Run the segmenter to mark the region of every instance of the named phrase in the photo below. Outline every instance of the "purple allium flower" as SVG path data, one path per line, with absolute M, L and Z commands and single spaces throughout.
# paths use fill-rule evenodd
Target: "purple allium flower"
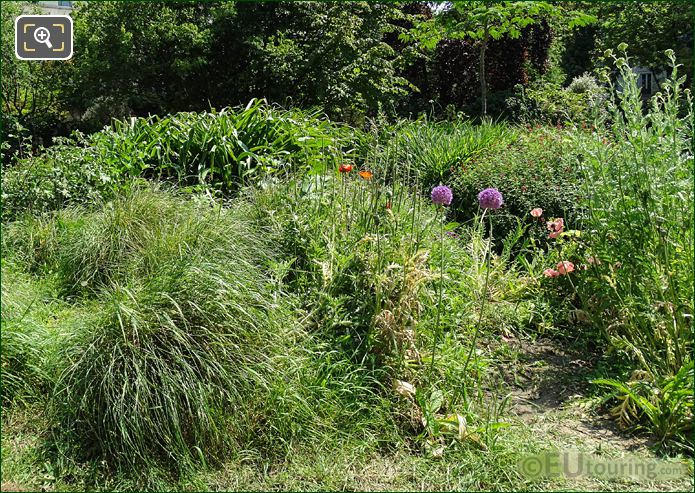
M 451 204 L 453 198 L 453 194 L 451 189 L 443 184 L 438 186 L 434 187 L 431 193 L 431 198 L 434 203 L 440 205 L 445 205 L 447 206 Z
M 480 207 L 483 208 L 497 209 L 501 207 L 504 203 L 502 194 L 495 188 L 487 188 L 479 193 L 478 198 Z

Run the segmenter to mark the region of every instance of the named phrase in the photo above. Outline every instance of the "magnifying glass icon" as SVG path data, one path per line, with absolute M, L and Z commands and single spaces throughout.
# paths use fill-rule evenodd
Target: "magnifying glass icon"
M 35 30 L 33 35 L 36 42 L 44 44 L 50 49 L 52 49 L 52 44 L 50 41 L 50 31 L 45 27 L 40 27 Z

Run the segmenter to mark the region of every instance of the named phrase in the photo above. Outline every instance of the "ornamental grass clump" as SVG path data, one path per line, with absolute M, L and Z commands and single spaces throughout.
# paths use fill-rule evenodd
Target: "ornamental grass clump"
M 64 438 L 82 454 L 105 460 L 108 464 L 136 471 L 145 464 L 180 471 L 195 463 L 211 463 L 224 458 L 230 449 L 259 445 L 269 455 L 289 437 L 297 418 L 279 414 L 298 412 L 305 407 L 284 393 L 286 379 L 292 378 L 299 329 L 262 265 L 269 258 L 267 245 L 237 210 L 222 210 L 216 203 L 185 201 L 156 190 L 142 190 L 118 199 L 101 212 L 86 214 L 63 234 L 72 235 L 84 246 L 92 244 L 91 252 L 109 252 L 105 255 L 85 255 L 85 250 L 68 248 L 66 237 L 61 242 L 60 262 L 67 286 L 77 279 L 97 302 L 93 311 L 75 324 L 60 349 L 64 368 L 60 371 L 51 406 Z M 105 231 L 119 232 L 122 243 L 101 234 Z M 110 259 L 103 267 L 95 259 Z

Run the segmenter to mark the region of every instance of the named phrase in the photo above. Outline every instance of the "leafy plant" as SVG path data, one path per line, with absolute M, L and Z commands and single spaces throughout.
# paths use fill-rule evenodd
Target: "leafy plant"
M 321 152 L 340 148 L 344 144 L 340 130 L 321 117 L 319 112 L 284 111 L 269 105 L 264 100 L 251 100 L 244 108 L 208 113 L 181 113 L 162 118 L 158 117 L 114 122 L 112 126 L 93 136 L 90 143 L 98 149 L 100 158 L 124 175 L 138 176 L 143 175 L 163 178 L 174 177 L 180 184 L 203 183 L 224 191 L 236 189 L 245 182 L 252 182 L 268 173 L 276 173 L 301 167 L 305 170 L 318 164 Z
M 578 219 L 583 213 L 576 203 L 580 192 L 578 171 L 571 159 L 575 152 L 568 140 L 569 132 L 551 128 L 537 127 L 514 133 L 516 139 L 509 139 L 500 147 L 492 146 L 467 162 L 455 168 L 452 182 L 456 197 L 454 205 L 458 217 L 463 219 L 473 216 L 477 210 L 477 195 L 479 191 L 489 187 L 497 188 L 505 197 L 505 205 L 493 216 L 494 228 L 503 239 L 515 230 L 519 221 L 530 226 L 527 232 L 527 237 L 539 239 L 547 235 L 544 225 L 531 221 L 530 211 L 537 207 L 542 207 L 547 217 L 562 217 L 570 221 Z
M 611 408 L 611 412 L 623 427 L 645 428 L 655 434 L 661 447 L 674 450 L 684 449 L 692 453 L 693 449 L 692 435 L 693 425 L 693 360 L 684 365 L 675 375 L 663 377 L 653 380 L 646 372 L 638 370 L 634 372 L 631 379 L 626 383 L 613 379 L 597 379 L 592 382 L 612 389 L 611 398 L 617 400 L 618 404 Z
M 18 160 L 16 164 L 4 170 L 2 178 L 2 223 L 20 218 L 25 215 L 35 215 L 61 208 L 69 204 L 87 203 L 110 197 L 122 185 L 124 178 L 102 161 L 96 149 L 89 147 L 83 147 L 77 142 L 68 141 L 48 149 L 40 155 Z

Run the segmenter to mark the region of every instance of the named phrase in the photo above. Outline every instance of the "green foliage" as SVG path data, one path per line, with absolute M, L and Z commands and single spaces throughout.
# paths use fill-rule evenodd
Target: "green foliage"
M 62 97 L 67 105 L 81 113 L 83 129 L 93 131 L 110 122 L 110 118 L 124 118 L 132 113 L 139 115 L 206 108 L 205 89 L 210 56 L 210 22 L 216 7 L 211 4 L 128 2 L 86 2 L 76 5 L 71 14 L 74 20 L 74 57 L 62 81 Z
M 48 144 L 56 131 L 66 131 L 66 111 L 59 103 L 60 88 L 54 82 L 65 69 L 63 62 L 43 62 L 23 61 L 16 58 L 14 46 L 15 39 L 14 32 L 15 18 L 22 13 L 22 2 L 3 2 L 1 25 L 1 38 L 0 49 L 2 57 L 2 68 L 0 90 L 0 104 L 2 108 L 2 125 L 0 129 L 0 141 L 8 148 L 2 150 L 2 160 L 3 168 L 14 159 L 14 152 L 24 153 L 26 149 L 22 141 L 23 129 L 32 136 L 31 145 L 37 146 L 43 143 Z
M 303 303 L 311 309 L 310 316 L 317 330 L 344 349 L 351 358 L 364 361 L 372 368 L 382 370 L 384 365 L 401 365 L 404 353 L 414 349 L 415 336 L 413 330 L 422 309 L 421 296 L 429 278 L 427 254 L 433 218 L 431 210 L 422 204 L 422 199 L 409 195 L 407 189 L 397 186 L 389 187 L 359 178 L 354 170 L 351 175 L 332 176 L 319 175 L 271 188 L 255 196 L 259 219 L 279 237 L 279 247 L 285 260 L 285 283 L 302 296 Z
M 122 175 L 174 178 L 181 184 L 206 184 L 223 191 L 234 190 L 244 183 L 256 182 L 267 175 L 284 171 L 306 170 L 317 165 L 322 153 L 338 150 L 349 143 L 344 140 L 345 133 L 314 111 L 285 111 L 269 105 L 263 100 L 252 100 L 245 107 L 209 113 L 181 113 L 165 117 L 154 117 L 114 122 L 112 126 L 91 137 L 90 144 L 96 148 L 105 164 Z
M 55 249 L 44 271 L 55 273 L 62 297 L 87 296 L 99 303 L 74 322 L 61 344 L 52 405 L 67 441 L 124 468 L 157 463 L 184 469 L 193 462 L 214 460 L 224 443 L 261 441 L 256 415 L 260 407 L 288 411 L 281 404 L 270 405 L 267 399 L 291 399 L 276 388 L 292 371 L 288 365 L 295 339 L 301 335 L 282 301 L 271 290 L 271 282 L 263 270 L 268 248 L 236 212 L 173 199 L 164 193 L 139 190 L 104 205 L 103 211 L 76 215 L 69 210 L 53 220 L 61 225 L 56 236 Z M 32 230 L 31 220 L 23 226 Z
M 597 3 L 588 7 L 598 20 L 595 38 L 597 53 L 601 54 L 607 49 L 615 49 L 621 43 L 628 43 L 634 65 L 646 66 L 657 70 L 668 69 L 669 64 L 661 54 L 668 49 L 675 50 L 676 59 L 684 65 L 684 72 L 690 78 L 692 74 L 692 35 L 694 27 L 692 5 L 686 2 L 635 2 L 614 4 L 608 3 Z
M 539 127 L 525 132 L 515 132 L 516 139 L 509 141 L 500 149 L 493 146 L 463 165 L 456 168 L 452 180 L 455 199 L 454 206 L 458 216 L 464 219 L 473 216 L 478 209 L 478 192 L 489 187 L 497 188 L 503 195 L 505 204 L 492 218 L 497 237 L 503 238 L 515 230 L 519 220 L 525 225 L 532 219 L 528 213 L 535 207 L 543 207 L 545 217 L 563 217 L 572 221 L 582 215 L 576 203 L 579 195 L 579 177 L 576 167 L 568 158 L 573 152 L 568 140 L 569 132 L 550 128 Z M 543 225 L 534 223 L 528 234 L 537 238 L 548 234 Z
M 310 338 L 294 319 L 301 305 L 282 288 L 285 258 L 276 254 L 273 230 L 259 228 L 255 212 L 244 199 L 222 206 L 202 196 L 185 197 L 141 187 L 102 204 L 99 211 L 70 207 L 49 218 L 29 218 L 9 224 L 3 236 L 3 249 L 17 268 L 52 283 L 57 301 L 37 299 L 36 303 L 61 330 L 53 338 L 55 358 L 39 360 L 42 374 L 51 375 L 46 386 L 33 386 L 27 395 L 32 399 L 42 399 L 42 389 L 48 388 L 50 419 L 60 430 L 49 444 L 75 460 L 98 459 L 133 477 L 139 487 L 145 487 L 158 478 L 216 464 L 236 450 L 266 458 L 288 454 L 295 442 L 319 444 L 364 434 L 388 441 L 399 440 L 388 400 L 380 395 L 379 373 L 349 360 L 336 346 L 333 337 Z M 13 346 L 23 351 L 3 353 L 6 362 L 35 361 L 31 347 Z M 11 374 L 3 358 L 3 373 L 26 382 L 33 373 L 17 365 Z M 3 274 L 3 289 L 19 294 L 23 285 Z M 75 314 L 50 311 L 54 303 L 68 303 Z M 3 337 L 14 337 L 14 332 L 6 332 L 3 318 Z M 62 464 L 56 474 L 70 474 Z M 3 307 L 3 317 L 16 313 Z
M 457 412 L 467 421 L 466 431 L 455 431 L 454 442 L 441 447 L 493 447 L 499 427 L 484 425 L 488 417 L 496 422 L 500 418 L 486 415 L 475 375 L 483 365 L 476 358 L 468 366 L 465 356 L 476 347 L 471 338 L 483 302 L 490 304 L 482 320 L 483 330 L 516 330 L 534 319 L 534 301 L 529 295 L 532 281 L 511 265 L 512 239 L 501 255 L 486 261 L 489 243 L 483 239 L 483 230 L 444 223 L 428 200 L 411 195 L 399 180 L 412 175 L 404 164 L 401 169 L 376 169 L 370 181 L 358 177 L 352 172 L 314 176 L 269 187 L 253 194 L 259 221 L 277 236 L 283 262 L 277 268 L 287 286 L 298 296 L 308 311 L 308 327 L 348 360 L 371 371 L 381 386 L 391 387 L 392 412 L 402 430 L 419 433 L 425 448 L 445 443 L 452 434 L 446 423 Z M 434 304 L 437 287 L 443 290 L 441 324 Z M 445 269 L 442 278 L 435 273 L 443 263 Z M 428 403 L 438 394 L 436 410 Z M 504 406 L 495 404 L 495 412 L 501 413 Z
M 2 266 L 2 326 L 0 332 L 2 348 L 1 357 L 2 381 L 2 404 L 4 408 L 14 401 L 31 401 L 47 390 L 49 380 L 45 358 L 45 348 L 48 343 L 48 334 L 40 312 L 46 293 L 42 286 L 4 259 Z
M 574 144 L 580 153 L 578 161 L 583 175 L 583 204 L 589 211 L 581 228 L 587 231 L 588 254 L 600 260 L 588 273 L 578 288 L 583 300 L 616 348 L 629 354 L 644 370 L 656 375 L 672 375 L 690 359 L 692 350 L 693 242 L 692 208 L 693 196 L 692 105 L 689 92 L 683 92 L 671 52 L 671 60 L 674 65 L 671 81 L 664 85 L 664 91 L 652 98 L 648 113 L 643 113 L 641 94 L 625 58 L 614 58 L 623 82 L 622 91 L 613 91 L 613 98 L 609 104 L 610 126 L 606 120 L 596 121 L 597 132 L 591 135 L 576 133 Z
M 693 233 L 692 216 L 693 198 L 692 103 L 689 92 L 681 89 L 685 78 L 678 78 L 673 52 L 668 52 L 673 68 L 671 80 L 664 84 L 663 91 L 651 99 L 648 112 L 643 112 L 642 96 L 626 56 L 613 58 L 622 81 L 620 91 L 611 86 L 606 112 L 597 114 L 594 133 L 572 131 L 571 139 L 576 167 L 583 177 L 577 200 L 584 212 L 577 224 L 581 231 L 565 231 L 557 241 L 557 247 L 546 257 L 551 268 L 557 260 L 574 263 L 575 273 L 547 280 L 556 290 L 557 309 L 569 312 L 579 322 L 598 329 L 611 350 L 627 357 L 638 367 L 629 383 L 611 379 L 597 382 L 613 388 L 622 401 L 616 412 L 624 424 L 642 424 L 654 433 L 664 446 L 692 450 L 692 365 Z
M 375 113 L 380 110 L 392 111 L 395 105 L 408 91 L 408 82 L 397 74 L 401 64 L 400 56 L 384 40 L 385 35 L 397 28 L 394 22 L 404 15 L 395 5 L 362 3 L 330 4 L 279 2 L 269 4 L 241 3 L 96 2 L 87 2 L 75 8 L 75 49 L 74 66 L 65 80 L 65 96 L 70 106 L 81 109 L 84 128 L 94 129 L 110 121 L 110 117 L 122 118 L 132 114 L 140 116 L 206 109 L 241 104 L 253 98 L 266 98 L 272 102 L 307 107 L 320 104 L 331 116 L 344 120 L 358 120 L 366 113 Z
M 4 170 L 2 178 L 2 223 L 16 219 L 26 214 L 37 214 L 58 209 L 68 204 L 93 202 L 110 196 L 120 185 L 123 178 L 115 169 L 107 167 L 101 159 L 97 150 L 88 146 L 83 147 L 77 142 L 67 140 L 62 143 L 48 149 L 38 156 L 21 159 L 13 166 Z
M 405 40 L 415 39 L 428 49 L 434 49 L 442 39 L 465 39 L 480 40 L 478 47 L 479 51 L 482 115 L 487 115 L 486 51 L 491 40 L 498 40 L 505 36 L 514 39 L 520 36 L 523 28 L 536 23 L 543 19 L 560 18 L 571 27 L 588 25 L 596 20 L 592 16 L 576 11 L 569 11 L 558 5 L 537 1 L 515 2 L 495 2 L 486 0 L 473 2 L 453 2 L 453 7 L 432 18 L 417 23 L 409 33 L 402 36 Z
M 117 121 L 100 132 L 85 137 L 79 134 L 70 139 L 60 140 L 59 144 L 34 157 L 22 159 L 3 173 L 2 192 L 3 203 L 2 218 L 4 223 L 27 214 L 36 214 L 59 209 L 70 204 L 92 203 L 108 198 L 135 177 L 171 178 L 181 185 L 202 185 L 224 192 L 234 191 L 246 183 L 255 183 L 269 175 L 285 172 L 296 172 L 322 166 L 321 154 L 343 150 L 349 156 L 353 137 L 360 134 L 332 124 L 317 111 L 282 110 L 259 100 L 252 100 L 244 107 L 209 113 L 181 113 L 174 115 Z
M 595 113 L 603 111 L 603 103 L 606 96 L 605 91 L 597 82 L 595 78 L 588 74 L 574 78 L 565 89 L 559 85 L 545 81 L 531 84 L 527 87 L 517 86 L 515 95 L 507 99 L 506 103 L 514 119 L 527 124 L 541 123 L 548 124 L 581 124 L 585 126 L 595 118 Z
M 683 365 L 676 374 L 654 379 L 645 372 L 635 371 L 631 380 L 626 383 L 613 379 L 597 379 L 593 383 L 608 387 L 613 391 L 611 396 L 617 400 L 618 404 L 612 408 L 611 412 L 623 427 L 644 428 L 653 432 L 662 447 L 676 451 L 682 450 L 693 451 L 693 383 L 695 375 L 693 371 L 693 360 Z
M 487 153 L 492 154 L 505 148 L 516 136 L 514 129 L 506 125 L 486 122 L 476 126 L 467 121 L 447 122 L 403 121 L 386 129 L 384 137 L 385 141 L 380 152 L 379 164 L 382 168 L 400 170 L 399 179 L 418 183 L 421 191 L 428 193 L 433 187 L 442 183 L 449 183 L 460 168 L 469 166 L 474 160 Z M 412 176 L 407 176 L 402 170 L 412 170 Z

